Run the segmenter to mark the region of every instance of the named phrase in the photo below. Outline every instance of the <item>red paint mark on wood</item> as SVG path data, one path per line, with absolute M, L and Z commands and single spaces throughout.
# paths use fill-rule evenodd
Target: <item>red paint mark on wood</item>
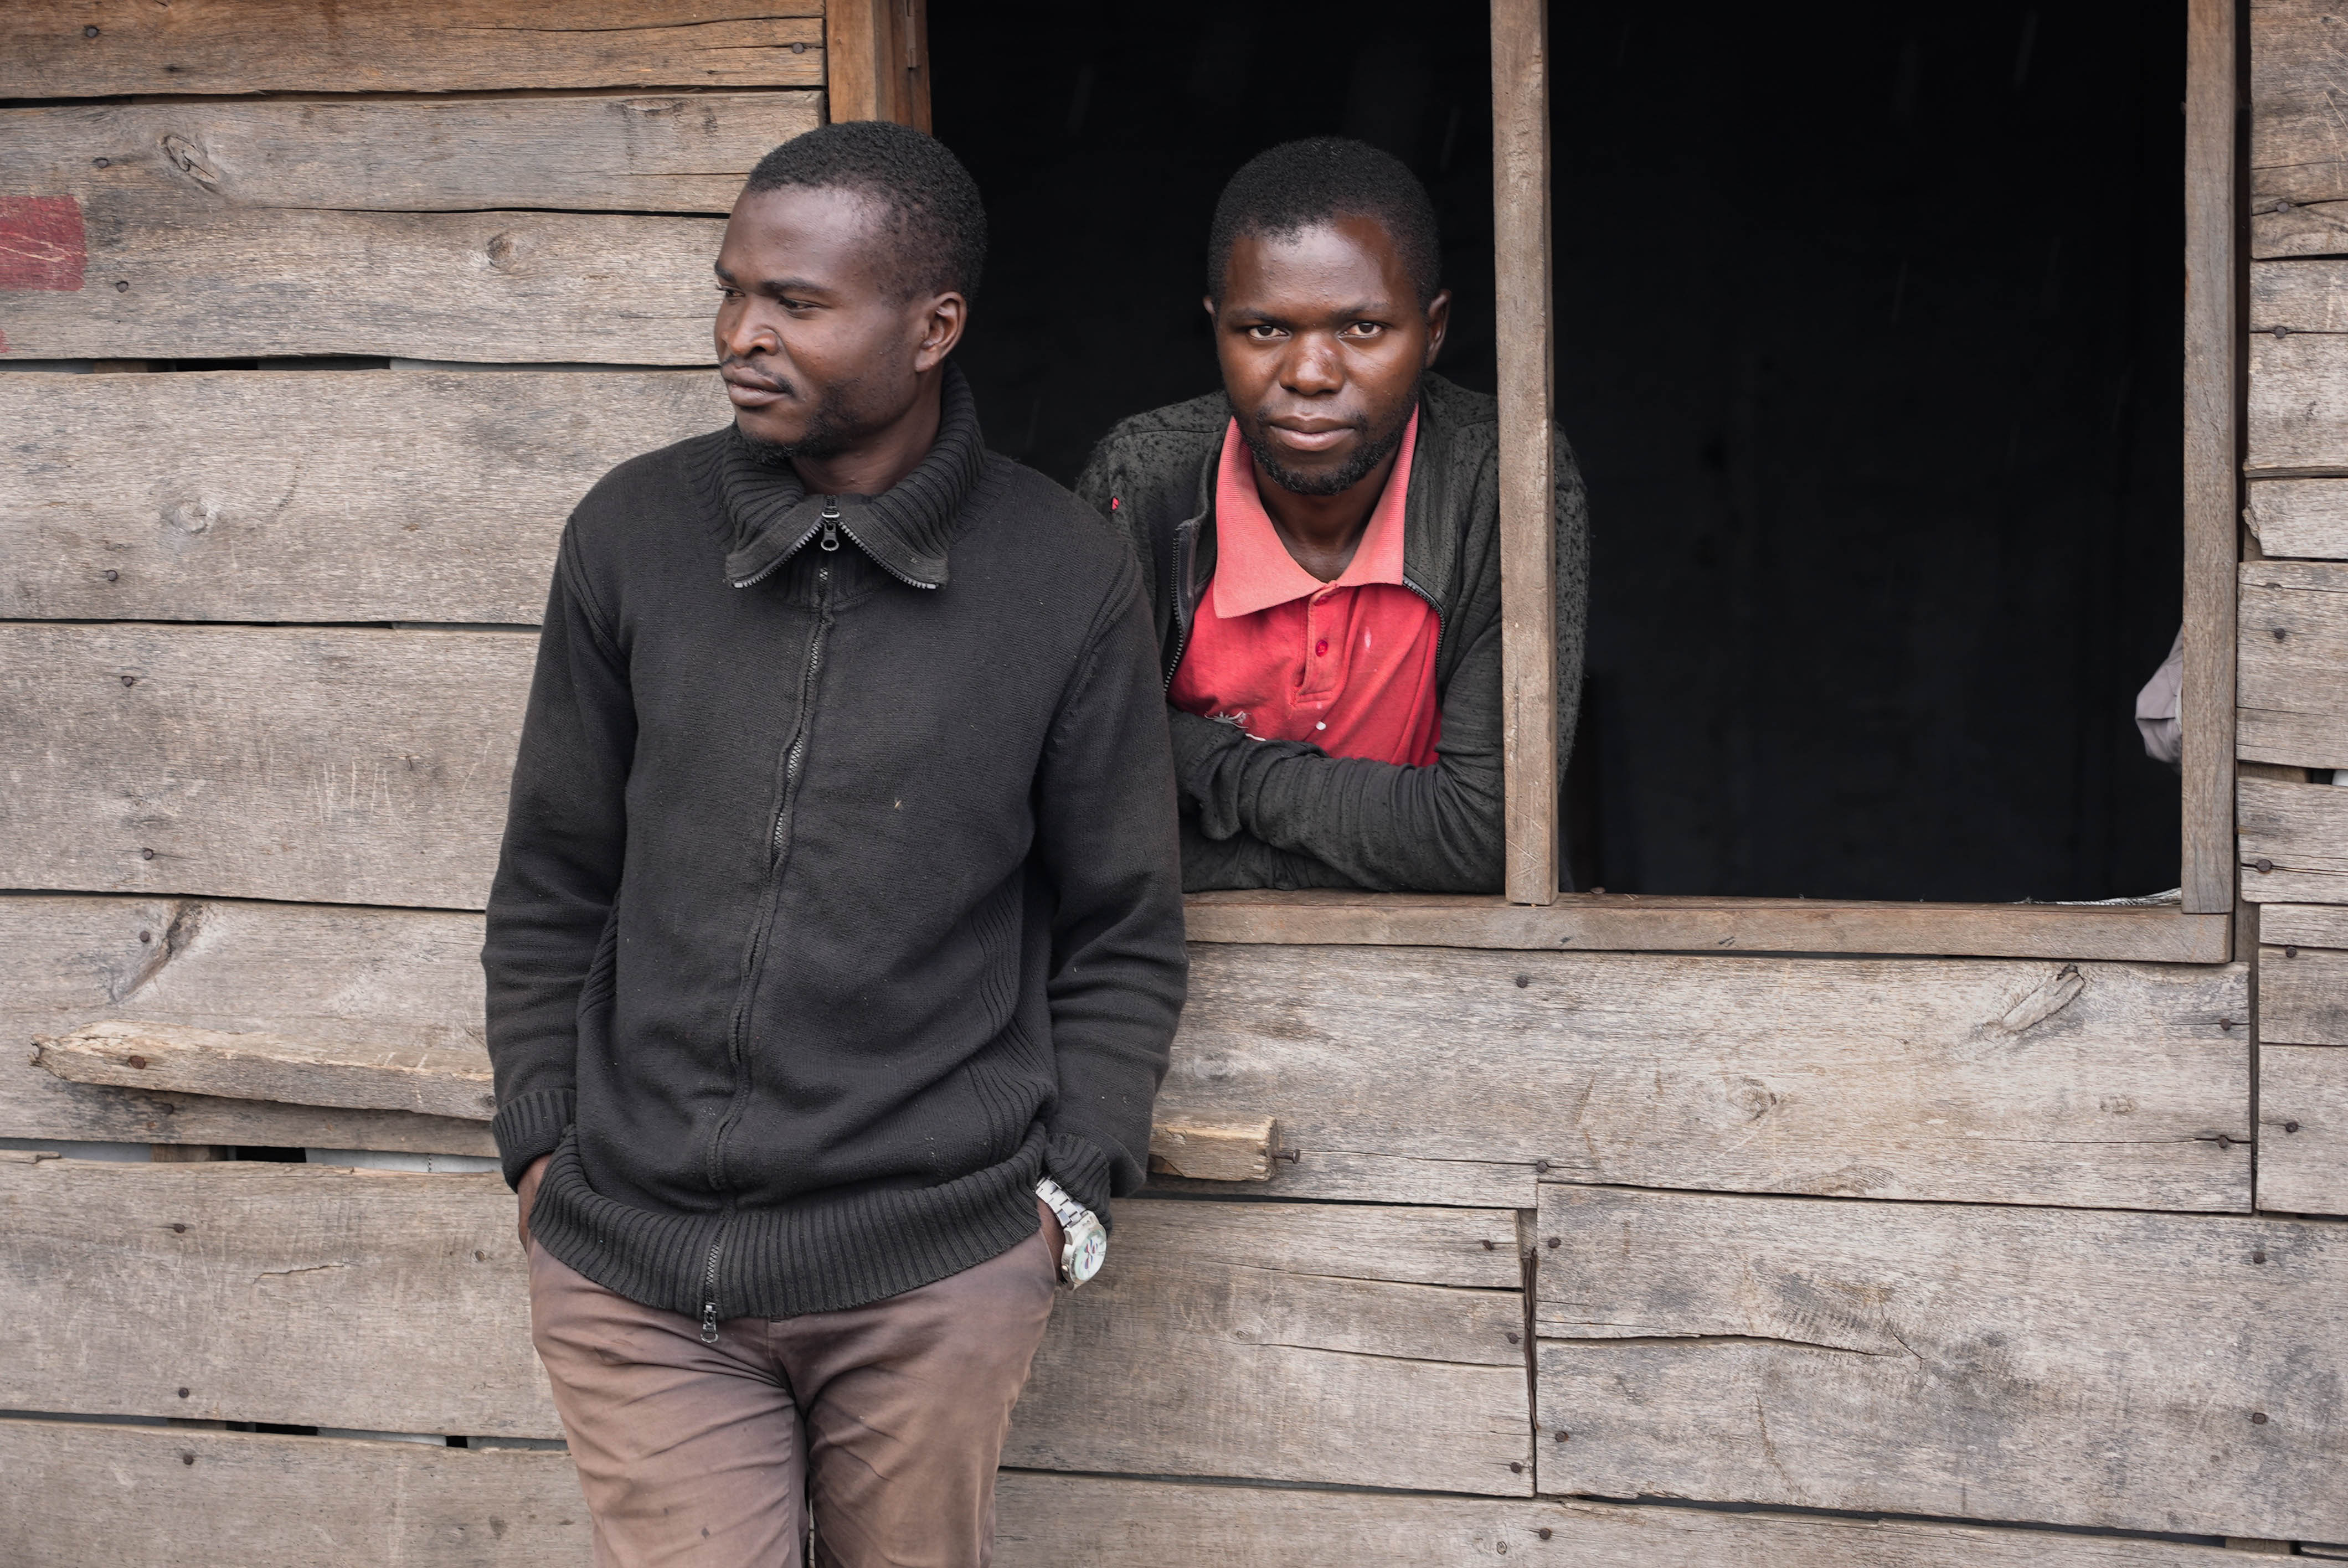
M 83 288 L 87 245 L 80 204 L 72 197 L 0 197 L 0 290 L 76 292 Z

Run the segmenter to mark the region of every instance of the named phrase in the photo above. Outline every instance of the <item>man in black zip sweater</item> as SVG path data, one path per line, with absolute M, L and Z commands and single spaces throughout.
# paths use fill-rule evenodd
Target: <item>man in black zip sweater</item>
M 1078 1283 L 1098 1266 L 1110 1200 L 1137 1187 L 1185 980 L 1174 794 L 1148 608 L 1129 548 L 1064 490 L 984 448 L 968 388 L 951 363 L 984 255 L 984 218 L 970 177 L 942 146 L 910 128 L 873 122 L 831 125 L 777 149 L 750 176 L 717 256 L 716 346 L 736 425 L 621 465 L 582 502 L 561 538 L 484 947 L 499 1144 L 530 1253 L 534 1328 L 593 1520 L 598 1563 L 798 1563 L 809 1495 L 825 1562 L 983 1563 L 999 1450 L 1061 1276 Z

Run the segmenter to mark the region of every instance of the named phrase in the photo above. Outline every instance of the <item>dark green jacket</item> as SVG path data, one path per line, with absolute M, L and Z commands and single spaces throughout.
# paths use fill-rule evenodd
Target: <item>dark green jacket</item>
M 1431 374 L 1426 378 L 1406 509 L 1405 581 L 1434 607 L 1441 623 L 1435 673 L 1442 715 L 1437 763 L 1423 769 L 1328 755 L 1309 743 L 1252 740 L 1234 726 L 1169 708 L 1182 805 L 1185 890 L 1349 886 L 1381 890 L 1493 892 L 1502 887 L 1504 853 L 1497 403 Z M 1231 407 L 1220 393 L 1126 419 L 1098 444 L 1076 486 L 1078 496 L 1130 533 L 1152 605 L 1164 678 L 1169 685 L 1215 565 L 1214 483 Z M 1587 498 L 1570 447 L 1557 436 L 1555 470 L 1557 646 L 1560 770 L 1571 746 L 1581 684 L 1588 583 Z

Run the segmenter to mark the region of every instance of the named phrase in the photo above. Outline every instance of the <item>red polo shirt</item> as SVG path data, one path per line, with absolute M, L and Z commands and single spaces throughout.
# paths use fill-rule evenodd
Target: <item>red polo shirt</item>
M 1331 754 L 1418 767 L 1433 764 L 1440 729 L 1434 666 L 1440 626 L 1430 604 L 1403 582 L 1405 507 L 1418 419 L 1414 413 L 1393 469 L 1352 561 L 1338 579 L 1324 584 L 1296 563 L 1283 546 L 1260 498 L 1249 449 L 1234 421 L 1226 435 L 1217 479 L 1215 571 L 1169 692 L 1175 706 L 1201 716 L 1231 718 L 1255 738 L 1309 741 Z

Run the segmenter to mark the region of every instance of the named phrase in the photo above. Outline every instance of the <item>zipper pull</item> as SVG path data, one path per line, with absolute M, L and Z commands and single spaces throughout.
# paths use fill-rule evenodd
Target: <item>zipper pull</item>
M 828 497 L 826 508 L 821 517 L 823 524 L 823 533 L 819 547 L 826 552 L 836 551 L 839 548 L 839 516 L 836 497 Z
M 700 1334 L 701 1341 L 706 1345 L 716 1345 L 719 1337 L 717 1310 L 717 1304 L 713 1301 L 706 1301 L 703 1304 Z

